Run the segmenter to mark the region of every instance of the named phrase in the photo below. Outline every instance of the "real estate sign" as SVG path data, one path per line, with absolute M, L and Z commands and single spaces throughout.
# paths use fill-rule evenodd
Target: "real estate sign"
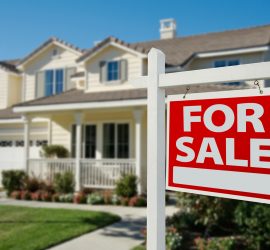
M 270 203 L 270 94 L 259 95 L 257 91 L 225 91 L 227 92 L 196 94 L 188 95 L 186 100 L 181 96 L 172 96 L 168 97 L 167 136 L 167 189 L 215 196 Z

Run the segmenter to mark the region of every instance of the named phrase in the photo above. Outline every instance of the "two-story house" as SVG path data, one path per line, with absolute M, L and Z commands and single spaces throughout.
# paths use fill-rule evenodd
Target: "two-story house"
M 161 50 L 166 54 L 166 72 L 171 72 L 216 67 L 221 67 L 266 61 L 270 59 L 269 47 L 270 31 L 270 25 L 252 28 L 184 37 L 176 37 L 176 25 L 173 19 L 161 20 L 160 35 L 160 40 L 135 43 L 130 44 L 114 37 L 109 37 L 87 50 L 83 51 L 67 43 L 56 38 L 51 38 L 26 57 L 15 62 L 1 62 L 0 67 L 0 92 L 1 96 L 0 125 L 0 164 L 4 167 L 20 167 L 25 168 L 34 175 L 45 177 L 55 172 L 67 170 L 75 171 L 77 190 L 81 187 L 112 188 L 121 173 L 134 173 L 139 177 L 140 183 L 139 187 L 141 191 L 146 191 L 146 167 L 147 157 L 146 153 L 147 121 L 147 94 L 146 89 L 139 89 L 131 84 L 131 80 L 147 74 L 147 55 L 152 46 Z M 70 152 L 70 159 L 41 159 L 38 152 L 43 143 L 64 145 Z M 239 88 L 253 87 L 253 83 L 247 82 L 236 82 L 206 86 L 194 86 L 189 92 L 206 92 Z M 185 93 L 185 88 L 181 87 L 167 91 L 167 94 Z

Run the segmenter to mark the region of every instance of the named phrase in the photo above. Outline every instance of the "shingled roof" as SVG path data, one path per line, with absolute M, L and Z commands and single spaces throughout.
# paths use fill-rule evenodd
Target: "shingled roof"
M 16 66 L 19 61 L 19 59 L 14 59 L 16 60 L 12 60 L 0 61 L 0 68 L 2 68 L 7 71 L 10 72 L 15 73 L 17 74 L 21 72 L 16 68 Z
M 15 105 L 15 107 L 39 106 L 48 105 L 67 104 L 82 103 L 101 102 L 116 101 L 145 99 L 147 99 L 147 89 L 138 89 L 122 90 L 102 92 L 84 92 L 84 90 L 73 89 L 60 94 L 48 97 L 45 97 Z M 248 85 L 244 84 L 237 86 L 228 85 L 224 84 L 211 84 L 207 85 L 193 85 L 189 93 L 195 93 L 208 92 L 221 91 L 250 88 Z M 173 88 L 166 90 L 166 95 L 179 94 L 184 94 L 186 91 L 186 86 L 178 86 L 180 87 Z
M 147 54 L 152 47 L 162 50 L 166 56 L 166 64 L 170 66 L 182 66 L 191 58 L 198 53 L 205 52 L 219 51 L 243 48 L 250 48 L 258 46 L 270 45 L 270 25 L 264 25 L 266 26 L 261 26 L 243 29 L 218 32 L 183 37 L 179 37 L 172 39 L 167 39 L 134 43 L 127 43 L 115 37 L 108 37 L 94 47 L 86 51 L 82 56 L 77 59 L 81 62 L 99 50 L 107 44 L 113 42 L 120 44 L 141 53 Z
M 0 110 L 0 120 L 5 119 L 17 119 L 21 118 L 21 115 L 17 113 L 14 113 L 13 111 L 13 107 L 11 107 L 4 109 Z

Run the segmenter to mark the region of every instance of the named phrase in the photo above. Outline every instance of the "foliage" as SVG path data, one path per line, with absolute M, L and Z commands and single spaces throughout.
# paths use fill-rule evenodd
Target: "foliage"
M 22 198 L 21 197 L 20 191 L 13 191 L 10 196 L 14 199 L 18 200 Z
M 31 196 L 30 192 L 26 191 L 21 191 L 21 199 L 24 200 L 31 200 Z
M 91 193 L 93 194 L 89 194 L 87 197 L 87 204 L 96 205 L 100 204 L 104 204 L 104 199 L 102 195 L 98 193 Z
M 198 250 L 232 250 L 236 249 L 237 243 L 237 242 L 236 238 L 232 237 L 218 237 L 205 239 L 198 237 L 200 238 L 195 239 L 195 244 Z
M 73 193 L 69 193 L 71 194 L 65 194 L 59 195 L 59 201 L 61 202 L 72 203 L 73 201 Z
M 173 228 L 169 228 L 166 233 L 166 246 L 167 250 L 176 250 L 181 249 L 182 241 L 183 237 Z
M 129 201 L 129 205 L 128 203 L 129 206 L 138 207 L 145 207 L 147 204 L 146 198 L 141 196 L 136 196 L 132 197 Z
M 121 200 L 119 196 L 115 194 L 113 194 L 111 200 L 112 204 L 115 205 L 120 205 L 121 204 Z
M 7 171 L 2 171 L 2 184 L 5 189 L 6 190 L 8 195 L 9 195 L 14 191 L 22 190 L 23 189 L 24 181 L 26 177 L 26 173 L 24 171 L 20 170 L 9 170 Z
M 49 249 L 56 245 L 97 229 L 118 221 L 119 217 L 111 214 L 100 212 L 75 210 L 63 209 L 33 208 L 10 206 L 0 205 L 0 219 L 1 223 L 0 232 L 0 250 L 16 249 L 19 250 L 36 250 Z
M 85 204 L 86 202 L 86 196 L 82 193 L 77 193 L 79 194 L 75 194 L 73 198 L 74 203 L 79 204 Z
M 69 152 L 64 146 L 60 145 L 43 145 L 42 148 L 41 155 L 45 157 L 46 158 L 68 158 L 69 156 Z
M 25 186 L 24 184 L 25 188 L 24 186 L 25 190 L 26 190 L 30 192 L 35 192 L 40 189 L 41 182 L 40 184 L 40 182 L 37 178 L 33 177 L 31 177 L 33 178 L 29 177 L 25 179 Z
M 116 186 L 115 192 L 118 196 L 123 197 L 131 198 L 132 197 L 136 195 L 137 195 L 137 177 L 134 175 L 123 175 L 117 183 Z
M 239 228 L 240 232 L 244 234 L 248 242 L 249 247 L 252 249 L 270 249 L 270 219 L 269 221 L 270 215 L 270 209 L 269 205 L 255 204 L 245 202 L 241 202 L 238 206 L 235 211 L 235 220 Z
M 195 220 L 195 224 L 200 225 L 206 227 L 206 234 L 210 233 L 214 229 L 224 230 L 226 231 L 231 229 L 233 225 L 233 213 L 238 203 L 237 201 L 232 200 L 228 199 L 216 198 L 207 196 L 197 195 L 185 193 L 178 193 L 178 202 L 180 206 L 185 213 L 191 213 Z
M 72 172 L 65 172 L 63 173 L 59 173 L 55 175 L 54 181 L 54 185 L 57 192 L 65 194 L 74 192 L 75 185 L 74 176 Z

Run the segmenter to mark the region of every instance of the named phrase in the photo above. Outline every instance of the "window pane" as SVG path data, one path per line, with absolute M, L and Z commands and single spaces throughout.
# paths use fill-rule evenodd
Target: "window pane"
M 226 61 L 222 60 L 223 61 L 215 61 L 214 66 L 215 67 L 225 67 L 226 65 Z
M 239 60 L 229 60 L 228 62 L 228 66 L 232 66 L 239 65 L 239 63 L 240 65 Z
M 115 124 L 111 123 L 109 123 L 103 125 L 103 154 L 104 158 L 115 158 Z
M 129 125 L 127 124 L 118 124 L 117 127 L 117 158 L 129 158 Z
M 107 80 L 110 81 L 119 80 L 119 62 L 117 61 L 111 61 L 113 62 L 108 62 L 107 73 Z
M 54 74 L 53 70 L 46 70 L 45 73 L 45 94 L 46 96 L 50 96 L 53 95 L 53 72 Z
M 85 130 L 85 158 L 95 158 L 96 152 L 96 126 L 94 125 L 86 125 Z
M 64 76 L 63 78 L 64 74 L 63 69 L 59 69 L 57 70 L 56 71 L 56 83 L 55 81 L 56 87 L 56 94 L 62 93 L 63 91 L 63 80 Z

